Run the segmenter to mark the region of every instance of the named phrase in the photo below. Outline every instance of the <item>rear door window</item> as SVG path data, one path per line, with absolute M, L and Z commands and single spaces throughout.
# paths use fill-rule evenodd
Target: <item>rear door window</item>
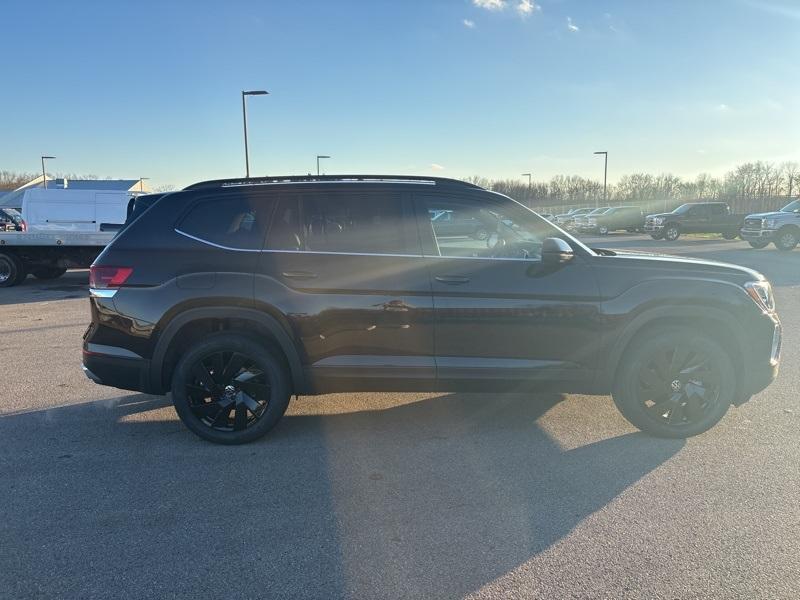
M 272 203 L 258 197 L 241 195 L 228 197 L 206 198 L 197 202 L 179 223 L 177 229 L 181 232 L 201 241 L 229 249 L 260 249 L 263 240 L 265 224 L 268 219 Z
M 399 193 L 377 191 L 352 193 L 336 192 L 319 192 L 283 197 L 277 204 L 274 219 L 267 237 L 266 249 L 355 254 L 421 254 L 419 240 L 410 204 Z

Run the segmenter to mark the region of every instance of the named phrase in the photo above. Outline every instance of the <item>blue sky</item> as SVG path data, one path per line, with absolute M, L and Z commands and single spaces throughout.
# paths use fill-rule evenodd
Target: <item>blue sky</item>
M 272 95 L 249 99 L 251 171 L 256 174 L 304 173 L 315 169 L 315 154 L 331 154 L 327 172 L 407 173 L 512 177 L 531 170 L 538 179 L 560 173 L 602 177 L 602 158 L 591 155 L 594 150 L 609 150 L 609 180 L 632 171 L 721 174 L 736 163 L 752 160 L 800 160 L 800 2 L 784 0 L 455 0 L 135 1 L 5 2 L 0 48 L 4 66 L 0 84 L 0 169 L 37 171 L 41 153 L 56 155 L 51 170 L 121 177 L 151 176 L 151 184 L 182 186 L 199 179 L 243 175 L 240 90 L 267 88 Z

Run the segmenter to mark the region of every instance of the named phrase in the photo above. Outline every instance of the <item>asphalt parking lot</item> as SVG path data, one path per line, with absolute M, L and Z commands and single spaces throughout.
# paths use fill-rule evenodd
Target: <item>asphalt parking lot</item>
M 87 272 L 72 272 L 53 282 L 29 279 L 19 287 L 0 290 L 0 598 L 531 598 L 798 598 L 800 588 L 800 251 L 752 250 L 741 241 L 684 238 L 672 244 L 642 236 L 614 235 L 587 240 L 593 245 L 713 258 L 757 268 L 772 279 L 785 332 L 782 370 L 777 382 L 704 435 L 683 442 L 652 439 L 638 433 L 618 415 L 609 397 L 460 394 L 350 394 L 299 398 L 269 438 L 243 447 L 222 447 L 203 442 L 182 426 L 167 399 L 100 387 L 85 379 L 80 369 L 80 340 L 88 322 Z

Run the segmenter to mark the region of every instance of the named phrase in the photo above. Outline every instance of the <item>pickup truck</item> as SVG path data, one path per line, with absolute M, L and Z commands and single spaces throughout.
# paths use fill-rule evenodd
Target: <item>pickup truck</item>
M 751 247 L 758 249 L 766 247 L 771 241 L 780 251 L 789 251 L 794 249 L 800 241 L 800 200 L 795 200 L 776 212 L 761 213 L 749 215 L 744 219 L 744 225 L 740 231 L 740 237 L 749 243 Z
M 135 211 L 135 204 L 146 196 L 139 196 L 135 199 L 126 193 L 107 193 L 91 190 L 55 190 L 31 189 L 23 195 L 20 227 L 15 231 L 0 232 L 0 287 L 9 287 L 19 284 L 30 274 L 39 279 L 55 279 L 64 274 L 68 268 L 88 268 L 94 260 L 122 227 Z
M 644 229 L 649 233 L 653 239 L 664 239 L 668 241 L 676 241 L 682 233 L 717 233 L 722 234 L 723 238 L 732 240 L 738 236 L 744 222 L 745 215 L 732 214 L 730 208 L 726 203 L 718 202 L 700 202 L 683 204 L 670 213 L 651 214 L 646 217 Z

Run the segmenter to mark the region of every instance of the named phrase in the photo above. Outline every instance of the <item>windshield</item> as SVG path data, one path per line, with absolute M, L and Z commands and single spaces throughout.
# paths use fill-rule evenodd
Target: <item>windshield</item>
M 688 211 L 695 204 L 691 203 L 687 203 L 689 204 L 684 204 L 678 207 L 672 211 L 672 214 L 682 214 Z
M 780 212 L 793 213 L 800 212 L 800 200 L 796 200 L 783 207 Z

